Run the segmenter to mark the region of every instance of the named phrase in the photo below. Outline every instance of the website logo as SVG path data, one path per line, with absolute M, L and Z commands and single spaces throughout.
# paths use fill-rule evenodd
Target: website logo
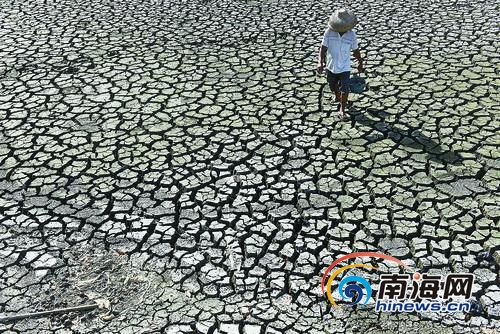
M 379 259 L 397 264 L 398 272 L 394 273 L 382 273 L 378 275 L 379 281 L 375 302 L 375 310 L 382 312 L 444 312 L 467 311 L 471 310 L 471 303 L 466 301 L 471 297 L 474 275 L 467 273 L 452 273 L 445 276 L 440 275 L 422 274 L 417 272 L 400 274 L 400 270 L 409 271 L 408 266 L 400 260 L 386 254 L 375 252 L 359 252 L 343 256 L 334 261 L 327 269 L 324 274 L 321 283 L 322 293 L 327 295 L 329 301 L 334 307 L 338 307 L 340 302 L 349 306 L 360 305 L 366 305 L 374 293 L 371 283 L 365 278 L 359 275 L 348 275 L 350 269 L 364 269 L 370 271 L 380 271 L 379 267 L 362 263 L 356 263 L 340 266 L 341 263 L 347 260 L 359 258 L 368 258 Z M 334 286 L 337 293 L 336 299 L 332 290 Z

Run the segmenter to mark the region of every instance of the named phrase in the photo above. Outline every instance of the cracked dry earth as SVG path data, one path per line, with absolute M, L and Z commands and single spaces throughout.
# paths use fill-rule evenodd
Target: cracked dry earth
M 352 97 L 349 121 L 339 122 L 323 77 L 315 76 L 316 55 L 326 20 L 336 4 L 324 1 L 268 1 L 0 0 L 0 314 L 7 315 L 89 304 L 99 299 L 110 301 L 110 308 L 0 324 L 0 333 L 496 333 L 500 327 L 500 246 L 498 192 L 499 183 L 498 58 L 498 8 L 493 1 L 362 1 L 349 4 L 361 19 L 357 32 L 366 61 L 368 90 Z M 319 289 L 321 276 L 333 259 L 354 251 L 378 251 L 400 258 L 417 271 L 430 273 L 469 272 L 476 274 L 471 313 L 430 314 L 376 313 L 372 307 L 331 309 Z

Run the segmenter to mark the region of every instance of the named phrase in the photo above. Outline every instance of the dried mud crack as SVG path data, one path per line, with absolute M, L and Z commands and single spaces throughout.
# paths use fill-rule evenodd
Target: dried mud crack
M 335 4 L 323 1 L 145 1 L 129 0 L 35 1 L 1 0 L 0 10 L 0 314 L 24 313 L 91 303 L 97 300 L 109 302 L 111 308 L 0 324 L 0 332 L 19 333 L 495 333 L 500 329 L 499 130 L 497 7 L 492 1 L 383 1 L 348 3 L 361 19 L 357 31 L 366 63 L 368 91 L 353 97 L 348 122 L 339 122 L 323 79 L 315 75 L 316 54 L 327 17 Z M 334 258 L 355 251 L 381 251 L 402 259 L 424 273 L 472 272 L 477 276 L 473 289 L 473 313 L 427 314 L 376 313 L 371 309 L 332 309 L 319 290 L 321 275 Z

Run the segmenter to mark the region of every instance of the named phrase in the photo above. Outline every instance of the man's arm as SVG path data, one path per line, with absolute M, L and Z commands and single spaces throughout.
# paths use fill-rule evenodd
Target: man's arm
M 356 59 L 358 62 L 358 72 L 362 73 L 364 70 L 363 63 L 361 55 L 360 50 L 361 49 L 357 48 L 353 50 L 353 54 Z
M 327 47 L 323 45 L 321 45 L 319 51 L 319 56 L 317 70 L 319 75 L 320 74 L 323 72 L 324 68 L 326 65 L 326 59 Z

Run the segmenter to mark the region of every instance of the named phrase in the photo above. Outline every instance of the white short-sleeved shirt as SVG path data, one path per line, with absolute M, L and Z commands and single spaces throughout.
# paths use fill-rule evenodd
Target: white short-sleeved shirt
M 350 59 L 351 50 L 354 50 L 358 48 L 358 43 L 356 34 L 353 30 L 349 30 L 342 35 L 330 29 L 326 29 L 323 37 L 322 44 L 328 48 L 327 52 L 326 67 L 331 73 L 339 73 L 349 71 L 351 70 L 351 63 Z

